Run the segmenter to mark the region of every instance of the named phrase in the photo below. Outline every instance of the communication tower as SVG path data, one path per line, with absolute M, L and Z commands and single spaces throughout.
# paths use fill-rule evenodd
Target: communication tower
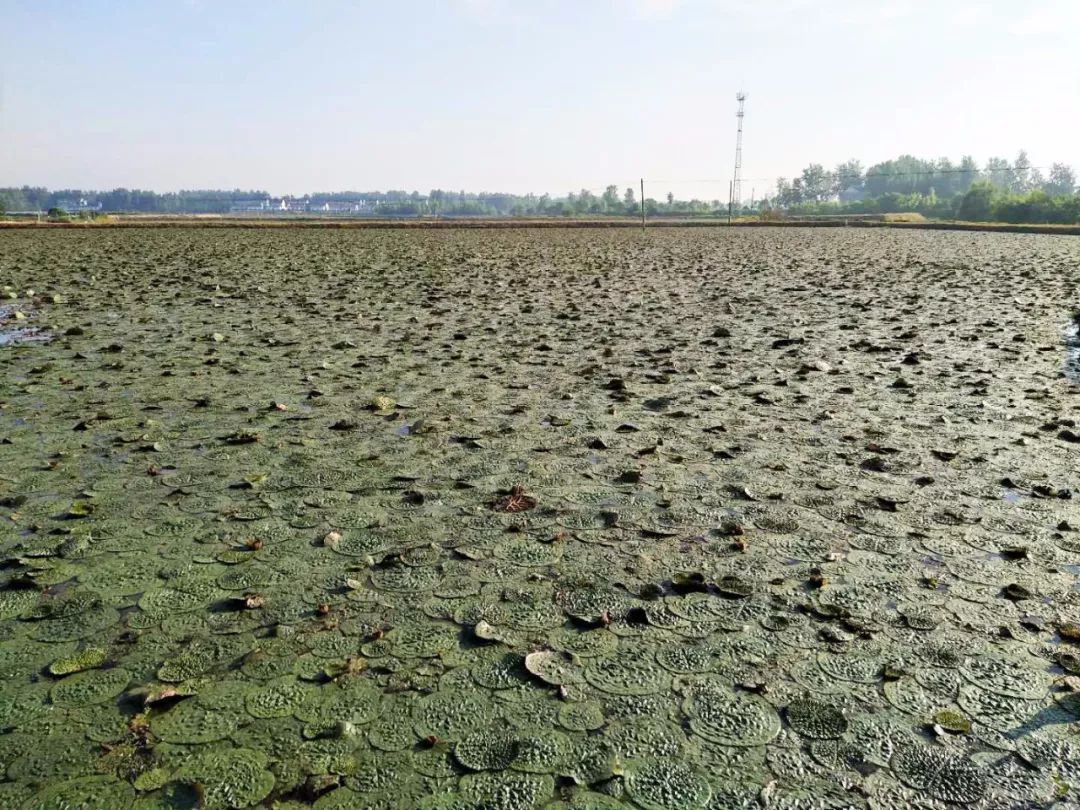
M 741 206 L 741 179 L 742 157 L 742 148 L 744 109 L 745 102 L 748 96 L 745 92 L 739 91 L 736 96 L 738 102 L 737 121 L 737 134 L 735 158 L 734 172 L 731 191 L 731 204 L 737 208 Z

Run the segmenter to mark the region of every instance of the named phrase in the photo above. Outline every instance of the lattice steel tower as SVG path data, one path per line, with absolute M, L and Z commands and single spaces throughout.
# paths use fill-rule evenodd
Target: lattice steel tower
M 744 107 L 745 102 L 748 96 L 745 92 L 740 91 L 736 96 L 738 102 L 737 121 L 737 135 L 734 170 L 731 193 L 731 201 L 733 206 L 737 208 L 741 206 L 741 184 L 742 150 Z

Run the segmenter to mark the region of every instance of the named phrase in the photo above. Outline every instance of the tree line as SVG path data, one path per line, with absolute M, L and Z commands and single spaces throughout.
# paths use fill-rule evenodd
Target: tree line
M 1080 223 L 1080 191 L 1073 168 L 1057 162 L 1043 172 L 1022 150 L 1013 161 L 993 157 L 981 166 L 969 155 L 954 163 L 949 158 L 923 159 L 905 155 L 864 167 L 859 160 L 847 160 L 828 170 L 820 163 L 809 164 L 798 177 L 778 179 L 775 193 L 741 206 L 735 213 L 741 215 L 780 210 L 795 214 L 873 214 L 916 211 L 933 218 L 985 221 Z M 561 195 L 453 191 L 434 188 L 425 195 L 413 190 L 319 192 L 300 198 L 314 212 L 325 203 L 364 203 L 362 213 L 373 216 L 638 216 L 642 206 L 635 188 L 609 185 L 600 193 L 587 188 Z M 110 191 L 58 190 L 25 186 L 18 188 L 0 188 L 0 212 L 49 211 L 82 200 L 103 211 L 169 214 L 224 213 L 270 197 L 264 190 L 196 190 L 162 193 L 145 190 L 118 188 Z M 646 198 L 643 204 L 648 217 L 727 215 L 727 200 L 679 200 L 669 191 L 663 199 Z
M 365 203 L 365 213 L 377 216 L 530 216 L 637 215 L 640 209 L 634 188 L 620 189 L 612 184 L 600 195 L 586 189 L 559 197 L 549 195 L 454 191 L 434 189 L 427 194 L 405 190 L 318 192 L 297 199 L 305 207 L 316 210 L 325 203 Z M 265 190 L 198 190 L 161 193 L 145 190 L 119 188 L 109 191 L 70 189 L 50 190 L 43 187 L 0 188 L 0 210 L 11 212 L 33 212 L 64 208 L 85 200 L 89 206 L 107 212 L 125 212 L 165 214 L 228 213 L 238 206 L 253 205 L 271 197 Z M 707 214 L 721 206 L 719 201 L 676 201 L 669 193 L 667 207 L 651 199 L 646 201 L 647 211 L 657 215 L 664 208 L 684 213 Z
M 949 158 L 923 159 L 905 155 L 864 168 L 859 160 L 844 161 L 830 171 L 817 163 L 808 165 L 797 178 L 778 178 L 775 195 L 762 201 L 763 207 L 798 214 L 872 214 L 916 211 L 932 218 L 978 221 L 1080 223 L 1080 193 L 1074 168 L 1062 163 L 1053 163 L 1046 172 L 1033 165 L 1027 153 L 1022 149 L 1014 160 L 990 158 L 982 167 L 969 155 L 954 164 Z
M 956 164 L 948 158 L 922 159 L 907 155 L 875 164 L 864 170 L 860 160 L 851 160 L 838 164 L 831 172 L 816 162 L 807 166 L 797 178 L 778 178 L 772 204 L 783 207 L 807 203 L 822 203 L 839 198 L 860 199 L 881 197 L 888 194 L 934 196 L 941 198 L 951 198 L 965 193 L 974 183 L 982 181 L 1003 192 L 1022 194 L 1032 191 L 1042 191 L 1051 196 L 1071 195 L 1077 192 L 1077 175 L 1071 167 L 1062 163 L 1054 163 L 1045 175 L 1041 169 L 1033 166 L 1026 151 L 1021 150 L 1013 162 L 1003 158 L 991 158 L 981 168 L 972 156 L 965 156 Z

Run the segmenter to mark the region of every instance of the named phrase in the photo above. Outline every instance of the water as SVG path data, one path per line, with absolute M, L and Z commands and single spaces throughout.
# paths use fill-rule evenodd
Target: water
M 1066 327 L 1064 341 L 1066 348 L 1065 375 L 1070 382 L 1080 385 L 1080 313 L 1075 313 L 1070 319 Z
M 16 307 L 12 305 L 2 305 L 0 309 L 0 346 L 14 345 L 31 342 L 47 342 L 52 336 L 39 328 L 28 324 L 26 320 L 15 320 Z M 29 318 L 33 316 L 29 313 L 24 313 Z

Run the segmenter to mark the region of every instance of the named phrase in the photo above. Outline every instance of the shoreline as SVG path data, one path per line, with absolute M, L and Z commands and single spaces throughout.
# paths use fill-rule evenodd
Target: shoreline
M 279 229 L 439 230 L 444 229 L 580 229 L 643 228 L 640 220 L 625 218 L 582 219 L 494 218 L 459 219 L 394 219 L 348 220 L 319 218 L 262 219 L 205 215 L 186 215 L 125 218 L 121 215 L 106 221 L 71 221 L 51 222 L 0 220 L 0 230 L 46 229 L 85 230 L 123 228 L 148 229 L 194 228 Z M 762 221 L 758 220 L 727 221 L 715 219 L 661 219 L 646 221 L 646 229 L 670 228 L 874 228 L 1066 235 L 1080 235 L 1080 225 L 992 223 L 949 221 L 899 222 L 895 221 L 838 218 L 826 220 L 796 219 Z

